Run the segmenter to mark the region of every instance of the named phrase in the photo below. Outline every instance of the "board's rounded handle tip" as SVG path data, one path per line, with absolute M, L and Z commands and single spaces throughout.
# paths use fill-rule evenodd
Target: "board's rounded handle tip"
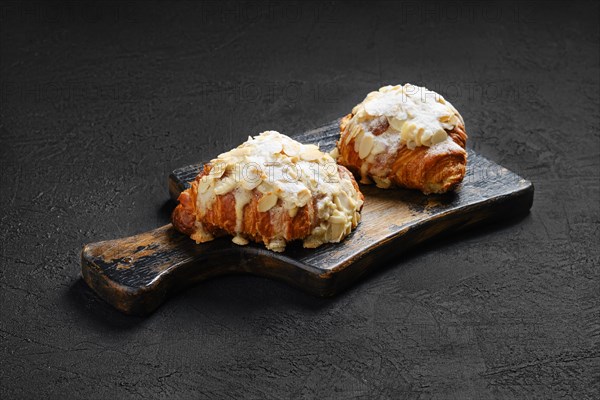
M 81 254 L 82 275 L 84 280 L 99 296 L 119 310 L 128 314 L 146 315 L 152 312 L 162 304 L 170 294 L 201 281 L 217 276 L 234 273 L 248 273 L 278 279 L 312 292 L 311 288 L 315 288 L 314 292 L 318 295 L 331 289 L 331 280 L 319 275 L 318 271 L 294 260 L 284 254 L 274 253 L 258 246 L 236 246 L 224 238 L 201 244 L 197 244 L 187 236 L 178 232 L 169 224 L 151 231 L 126 238 L 86 244 L 82 247 Z

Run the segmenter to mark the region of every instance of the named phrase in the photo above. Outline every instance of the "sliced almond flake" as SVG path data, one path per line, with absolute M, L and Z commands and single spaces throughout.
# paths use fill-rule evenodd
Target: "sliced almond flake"
M 428 130 L 427 130 L 425 131 L 424 131 L 420 139 L 422 143 L 428 146 L 432 145 L 431 144 L 432 132 Z
M 258 202 L 258 211 L 261 212 L 266 212 L 276 205 L 278 198 L 274 193 L 269 193 L 265 195 L 264 194 Z
M 230 176 L 219 180 L 214 189 L 214 193 L 217 195 L 223 195 L 229 192 L 234 189 L 237 185 L 237 183 L 234 178 L 233 176 Z
M 345 224 L 346 222 L 346 217 L 340 213 L 339 212 L 330 216 L 328 222 L 332 223 L 333 224 Z
M 444 141 L 448 136 L 447 132 L 445 130 L 441 129 L 434 133 L 431 139 L 431 141 L 432 145 Z
M 329 241 L 332 242 L 339 242 L 343 237 L 345 230 L 345 224 L 339 223 L 332 223 L 329 227 L 328 231 Z
M 356 208 L 356 203 L 344 192 L 342 191 L 336 195 L 335 198 L 335 202 L 338 208 L 344 210 L 351 210 L 355 208 Z
M 364 135 L 362 131 L 355 137 L 354 148 L 355 152 L 357 152 L 358 153 L 360 148 L 360 144 Z
M 301 147 L 298 143 L 290 142 L 286 142 L 283 146 L 284 153 L 291 157 L 295 157 L 299 155 L 301 148 Z
M 297 197 L 296 204 L 299 206 L 303 206 L 307 204 L 312 198 L 311 192 L 307 189 L 303 189 L 297 193 Z
M 198 191 L 201 193 L 205 193 L 211 185 L 213 180 L 206 176 L 205 176 L 203 177 L 202 177 L 198 185 Z
M 372 150 L 374 142 L 373 139 L 373 135 L 369 134 L 365 134 L 362 139 L 360 144 L 359 151 L 359 157 L 362 159 L 366 158 Z
M 323 154 L 316 145 L 304 145 L 301 150 L 300 156 L 303 160 L 308 161 L 314 161 L 320 159 L 323 155 Z

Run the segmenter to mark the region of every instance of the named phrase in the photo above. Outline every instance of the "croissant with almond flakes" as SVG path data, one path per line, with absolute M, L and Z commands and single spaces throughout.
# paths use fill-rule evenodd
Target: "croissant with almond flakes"
M 209 241 L 217 236 L 232 235 L 234 244 L 245 245 L 248 241 L 263 242 L 268 249 L 278 252 L 284 251 L 287 243 L 293 240 L 303 240 L 304 247 L 313 248 L 323 244 L 340 242 L 358 225 L 364 198 L 353 176 L 345 167 L 337 165 L 330 155 L 322 152 L 314 145 L 303 145 L 275 131 L 267 131 L 247 141 L 238 147 L 219 156 L 206 165 L 189 188 L 181 193 L 178 199 L 180 203 L 173 212 L 172 221 L 176 229 L 188 235 L 198 243 Z
M 462 117 L 455 108 L 440 95 L 425 88 L 407 84 L 403 85 L 382 87 L 379 91 L 369 93 L 362 103 L 358 104 L 340 123 L 340 135 L 334 155 L 339 163 L 347 167 L 361 178 L 361 183 L 375 183 L 379 188 L 401 187 L 421 190 L 425 194 L 446 192 L 455 188 L 463 179 L 466 173 L 467 153 L 465 149 L 467 137 Z

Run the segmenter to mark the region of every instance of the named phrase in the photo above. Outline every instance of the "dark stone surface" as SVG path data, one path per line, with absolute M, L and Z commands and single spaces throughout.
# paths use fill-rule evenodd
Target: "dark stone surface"
M 121 397 L 248 398 L 598 398 L 600 352 L 599 235 L 599 13 L 597 4 L 480 4 L 475 2 L 444 5 L 347 3 L 244 5 L 212 2 L 170 5 L 2 3 L 0 16 L 1 138 L 0 395 L 4 398 L 117 398 Z M 242 275 L 205 282 L 175 298 L 147 319 L 123 316 L 99 300 L 80 279 L 79 252 L 83 243 L 139 233 L 166 223 L 173 205 L 168 202 L 167 175 L 173 169 L 214 155 L 267 128 L 292 133 L 312 128 L 347 113 L 367 92 L 385 83 L 419 83 L 444 94 L 463 113 L 473 149 L 533 181 L 537 191 L 530 216 L 435 242 L 382 269 L 338 298 L 316 299 L 280 283 Z

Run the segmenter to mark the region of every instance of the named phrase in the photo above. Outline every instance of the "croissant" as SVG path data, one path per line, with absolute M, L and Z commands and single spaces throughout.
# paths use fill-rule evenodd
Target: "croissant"
M 337 165 L 330 155 L 322 152 L 314 145 L 303 145 L 275 131 L 266 131 L 228 152 L 222 154 L 204 166 L 189 189 L 182 192 L 178 199 L 179 203 L 172 215 L 172 221 L 175 228 L 200 244 L 222 235 L 232 235 L 234 244 L 245 245 L 248 241 L 263 242 L 268 249 L 278 252 L 284 251 L 287 242 L 302 239 L 304 247 L 315 248 L 322 244 L 340 242 L 358 225 L 364 198 L 353 176 L 345 167 Z
M 340 164 L 347 167 L 361 177 L 361 183 L 374 183 L 381 188 L 389 188 L 395 186 L 420 190 L 425 194 L 446 192 L 453 189 L 463 180 L 466 171 L 467 155 L 465 148 L 467 138 L 463 118 L 454 107 L 439 94 L 422 87 L 408 84 L 382 87 L 377 91 L 369 93 L 363 102 L 354 107 L 351 114 L 345 115 L 340 124 L 340 137 L 333 155 Z

